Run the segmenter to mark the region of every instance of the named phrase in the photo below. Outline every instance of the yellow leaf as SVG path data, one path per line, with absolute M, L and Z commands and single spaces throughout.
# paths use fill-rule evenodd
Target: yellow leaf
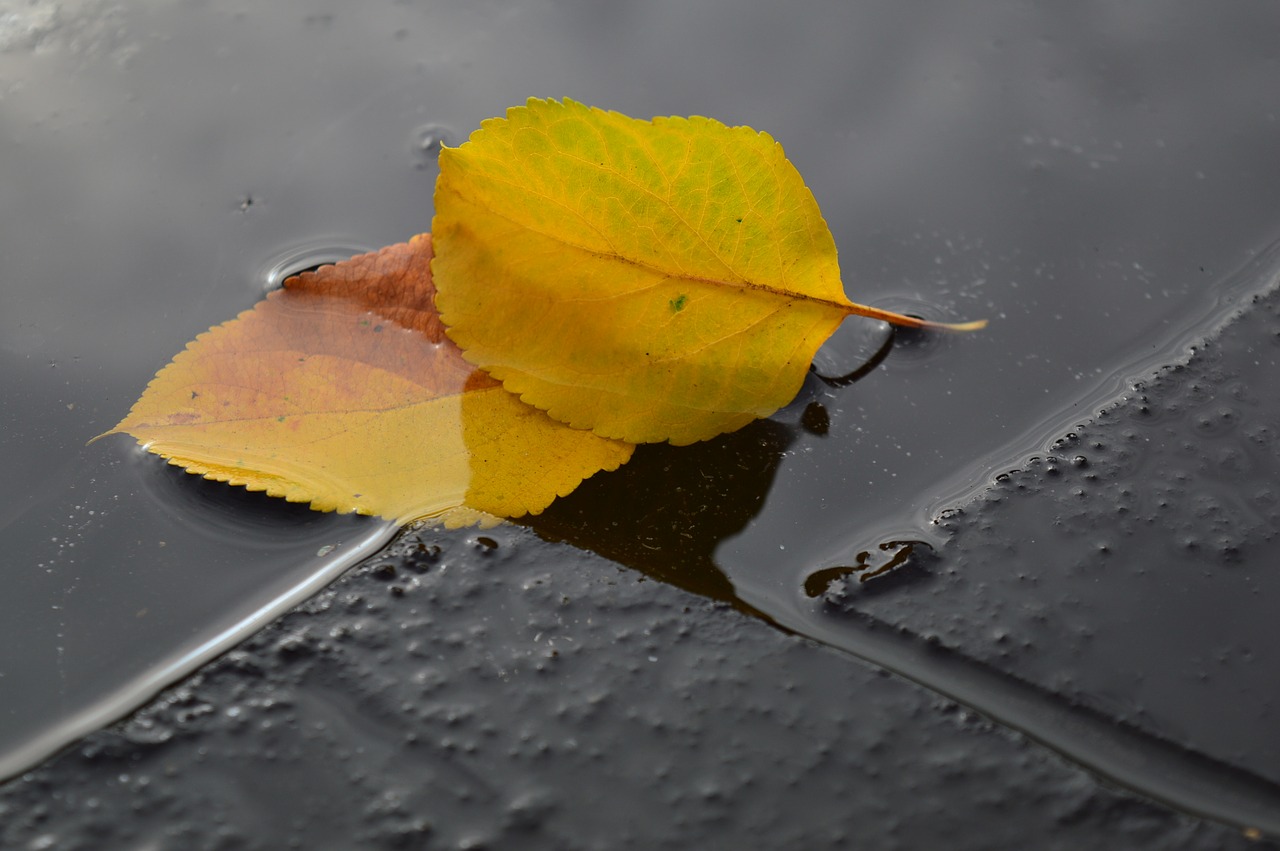
M 505 387 L 564 423 L 628 441 L 685 444 L 708 438 L 771 414 L 793 398 L 817 349 L 847 315 L 860 314 L 916 327 L 973 328 L 985 323 L 944 326 L 852 304 L 842 290 L 833 238 L 809 189 L 770 135 L 700 117 L 639 120 L 574 103 L 533 99 L 482 125 L 465 144 L 441 151 L 433 227 L 437 250 L 433 265 L 441 316 L 465 357 L 502 381 Z
M 562 425 L 522 402 L 464 359 L 439 326 L 430 271 L 431 238 L 425 236 L 287 280 L 283 289 L 231 321 L 202 334 L 156 376 L 125 419 L 109 433 L 128 432 L 150 451 L 189 471 L 324 510 L 376 514 L 401 522 L 440 515 L 448 525 L 464 525 L 486 514 L 511 517 L 537 512 L 599 470 L 613 470 L 630 458 L 633 446 Z

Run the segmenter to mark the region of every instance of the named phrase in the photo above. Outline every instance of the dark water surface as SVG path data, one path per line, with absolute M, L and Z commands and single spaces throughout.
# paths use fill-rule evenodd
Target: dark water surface
M 622 471 L 595 479 L 531 524 L 532 531 L 763 617 L 896 670 L 1030 734 L 1096 770 L 1181 808 L 1247 827 L 1278 811 L 1271 620 L 1280 589 L 1263 566 L 1275 541 L 1274 345 L 1220 398 L 1176 403 L 1160 427 L 1145 420 L 1093 439 L 1098 412 L 1197 341 L 1276 280 L 1280 208 L 1273 177 L 1280 136 L 1275 6 L 1122 3 L 838 4 L 623 3 L 194 5 L 0 2 L 0 462 L 10 484 L 0 512 L 0 773 L 13 773 L 227 646 L 386 538 L 380 523 L 314 514 L 187 478 L 117 438 L 83 447 L 122 416 L 152 374 L 197 333 L 251 306 L 280 272 L 401 240 L 430 227 L 435 142 L 459 142 L 479 121 L 531 96 L 565 96 L 636 115 L 705 114 L 772 132 L 808 181 L 834 232 L 851 299 L 943 319 L 991 318 L 987 331 L 955 338 L 891 333 L 875 323 L 851 320 L 830 342 L 796 402 L 771 420 L 692 448 L 644 447 Z M 1198 440 L 1222 457 L 1208 486 L 1196 461 L 1158 454 Z M 1063 541 L 1009 534 L 1047 516 L 1067 518 Z M 502 540 L 527 569 L 548 552 L 531 535 Z M 1248 431 L 1260 456 L 1236 458 L 1228 439 Z M 957 509 L 985 520 L 958 531 L 945 520 Z M 1075 479 L 1115 468 L 1110 491 Z M 872 363 L 855 381 L 833 379 Z

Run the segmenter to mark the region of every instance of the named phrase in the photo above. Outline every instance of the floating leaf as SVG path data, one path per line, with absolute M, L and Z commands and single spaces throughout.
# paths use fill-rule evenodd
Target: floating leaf
M 354 511 L 403 521 L 441 515 L 449 525 L 461 525 L 485 514 L 512 517 L 535 513 L 597 471 L 614 469 L 629 459 L 633 446 L 562 425 L 508 393 L 497 382 L 462 359 L 456 346 L 445 337 L 433 301 L 430 235 L 292 278 L 256 307 L 198 337 L 155 377 L 126 418 L 109 433 L 128 432 L 149 450 L 192 472 L 325 510 Z
M 700 117 L 639 120 L 574 103 L 533 99 L 482 125 L 465 144 L 441 151 L 433 227 L 437 253 L 433 265 L 441 316 L 465 355 L 527 401 L 570 425 L 628 441 L 686 444 L 736 429 L 754 419 L 770 415 L 793 398 L 817 349 L 847 315 L 859 314 L 915 327 L 970 329 L 986 323 L 944 326 L 853 304 L 842 291 L 833 238 L 808 187 L 770 135 Z

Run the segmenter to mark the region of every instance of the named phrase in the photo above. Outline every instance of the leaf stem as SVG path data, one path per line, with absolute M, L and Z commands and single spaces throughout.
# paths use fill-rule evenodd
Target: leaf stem
M 989 323 L 986 319 L 957 323 L 936 322 L 855 303 L 851 303 L 845 310 L 848 315 L 856 315 L 879 320 L 902 327 L 919 329 L 958 332 L 974 331 L 984 328 Z

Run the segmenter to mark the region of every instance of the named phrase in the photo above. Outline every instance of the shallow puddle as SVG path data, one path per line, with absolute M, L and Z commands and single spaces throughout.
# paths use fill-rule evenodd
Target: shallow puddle
M 152 374 L 198 333 L 247 309 L 288 269 L 403 240 L 430 227 L 434 150 L 529 96 L 564 96 L 637 115 L 704 114 L 772 132 L 808 181 L 837 239 L 847 291 L 853 300 L 941 319 L 990 318 L 988 330 L 965 336 L 894 335 L 876 323 L 851 320 L 827 346 L 796 402 L 772 419 L 693 448 L 645 447 L 623 471 L 594 479 L 532 524 L 533 529 L 875 659 L 820 608 L 825 587 L 881 568 L 899 587 L 876 617 L 925 635 L 933 571 L 902 572 L 905 550 L 940 553 L 948 535 L 933 520 L 1074 428 L 1156 366 L 1181 359 L 1187 346 L 1273 278 L 1280 208 L 1270 181 L 1280 134 L 1273 96 L 1276 12 L 1265 6 L 1169 13 L 1139 4 L 825 7 L 804 13 L 727 5 L 473 4 L 461 9 L 287 4 L 220 9 L 86 3 L 0 5 L 0 395 L 0 461 L 13 484 L 0 509 L 0 647 L 0 773 L 8 773 L 150 694 L 386 538 L 386 527 L 360 518 L 321 516 L 185 478 L 118 439 L 83 447 L 122 416 Z M 936 670 L 908 662 L 903 672 L 946 693 L 975 658 L 996 675 L 1010 668 L 969 638 Z M 998 718 L 1017 700 L 978 686 L 966 699 Z M 950 612 L 980 635 L 1000 618 L 981 610 Z M 1049 676 L 1038 694 L 1049 703 L 1068 690 Z M 1088 762 L 1053 730 L 1038 736 Z M 1129 629 L 1142 631 L 1145 608 L 1133 608 Z M 1096 610 L 1082 605 L 1071 616 L 1088 625 Z M 1193 722 L 1177 738 L 1199 748 Z M 1099 730 L 1116 712 L 1103 700 Z

